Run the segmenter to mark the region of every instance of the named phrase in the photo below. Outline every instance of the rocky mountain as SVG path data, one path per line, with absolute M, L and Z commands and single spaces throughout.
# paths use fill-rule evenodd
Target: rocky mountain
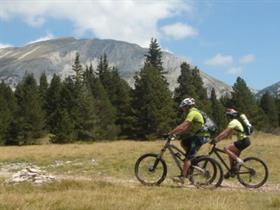
M 140 70 L 144 63 L 144 56 L 147 52 L 147 49 L 134 44 L 121 41 L 112 40 L 88 39 L 62 38 L 39 42 L 27 45 L 23 47 L 15 48 L 6 48 L 0 49 L 0 79 L 3 80 L 12 86 L 15 86 L 22 78 L 26 72 L 32 72 L 37 79 L 40 77 L 41 73 L 45 72 L 50 80 L 54 72 L 64 78 L 69 75 L 73 74 L 72 65 L 77 51 L 80 55 L 80 60 L 82 64 L 88 64 L 92 63 L 96 67 L 100 56 L 106 53 L 111 66 L 116 66 L 119 70 L 121 76 L 128 81 L 129 84 L 133 86 L 133 77 L 136 71 Z M 180 65 L 184 60 L 168 52 L 163 52 L 163 65 L 168 72 L 167 77 L 169 83 L 172 90 L 177 86 L 177 79 L 180 73 Z M 220 81 L 210 76 L 203 72 L 201 74 L 205 87 L 207 87 L 209 93 L 214 87 L 218 96 L 222 95 L 231 91 L 231 87 Z
M 258 99 L 259 98 L 268 91 L 272 96 L 280 96 L 280 81 L 274 84 L 259 91 L 258 92 L 256 95 Z

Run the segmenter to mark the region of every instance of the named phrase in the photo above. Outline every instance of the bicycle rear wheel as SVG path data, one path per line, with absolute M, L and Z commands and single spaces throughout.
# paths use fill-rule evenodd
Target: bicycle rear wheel
M 200 157 L 196 160 L 192 161 L 192 165 L 190 169 L 190 179 L 191 183 L 198 187 L 211 188 L 215 188 L 220 186 L 223 180 L 223 171 L 221 165 L 215 160 L 209 157 L 203 156 L 205 157 Z
M 142 184 L 147 185 L 160 185 L 164 180 L 166 176 L 167 172 L 167 167 L 165 161 L 160 158 L 159 159 L 157 154 L 149 153 L 150 154 L 145 154 L 140 157 L 136 162 L 135 167 L 135 175 L 136 177 Z
M 244 159 L 244 164 L 240 166 L 239 166 L 238 170 L 237 177 L 240 183 L 246 187 L 251 188 L 258 188 L 262 186 L 267 181 L 268 175 L 268 169 L 265 163 L 261 160 L 255 157 L 248 157 Z

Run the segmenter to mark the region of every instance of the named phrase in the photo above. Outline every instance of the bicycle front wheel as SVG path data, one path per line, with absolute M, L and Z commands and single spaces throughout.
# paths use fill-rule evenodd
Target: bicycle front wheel
M 261 160 L 255 157 L 249 157 L 244 159 L 244 164 L 240 166 L 239 166 L 238 170 L 237 177 L 240 183 L 246 187 L 251 188 L 258 188 L 262 186 L 267 181 L 268 175 L 268 169 L 265 163 Z
M 167 172 L 167 167 L 165 161 L 161 158 L 159 158 L 157 154 L 149 153 L 150 154 L 145 154 L 143 155 L 136 161 L 135 166 L 135 175 L 136 177 L 142 184 L 147 185 L 160 185 L 164 180 L 166 176 Z
M 190 169 L 190 179 L 191 183 L 198 187 L 213 188 L 219 187 L 221 184 L 223 180 L 223 173 L 221 165 L 215 160 L 209 157 L 204 156 L 206 157 L 201 157 L 196 160 L 194 160 Z

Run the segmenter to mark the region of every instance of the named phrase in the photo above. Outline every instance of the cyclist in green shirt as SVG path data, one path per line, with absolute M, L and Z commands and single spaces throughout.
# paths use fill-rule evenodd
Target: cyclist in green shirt
M 234 142 L 224 148 L 224 151 L 229 155 L 229 159 L 231 168 L 225 175 L 225 178 L 233 177 L 235 173 L 234 174 L 235 167 L 236 169 L 237 164 L 243 164 L 243 161 L 239 157 L 242 151 L 247 148 L 250 144 L 250 140 L 246 134 L 244 132 L 244 128 L 241 123 L 238 119 L 239 114 L 236 110 L 229 108 L 227 108 L 225 113 L 229 120 L 230 121 L 226 129 L 221 132 L 214 140 L 214 142 L 217 142 L 232 136 L 232 135 L 236 135 L 237 139 L 238 140 Z
M 202 130 L 205 123 L 202 115 L 195 107 L 195 100 L 192 98 L 185 98 L 181 103 L 179 107 L 184 113 L 187 113 L 185 120 L 171 131 L 168 134 L 171 136 L 178 135 L 182 135 L 181 146 L 185 149 L 186 154 L 183 166 L 183 171 L 181 175 L 172 179 L 175 181 L 179 182 L 183 184 L 185 179 L 187 175 L 188 170 L 191 164 L 191 161 L 195 156 L 197 152 L 203 144 L 208 141 L 209 133 Z

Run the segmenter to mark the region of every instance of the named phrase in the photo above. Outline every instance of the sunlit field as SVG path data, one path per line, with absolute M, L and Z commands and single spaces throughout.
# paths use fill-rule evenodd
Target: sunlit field
M 140 155 L 149 152 L 159 152 L 165 142 L 161 140 L 151 141 L 129 141 L 99 142 L 87 144 L 51 145 L 53 144 L 31 146 L 11 147 L 0 147 L 0 153 L 1 167 L 13 163 L 30 163 L 38 166 L 58 178 L 55 182 L 38 186 L 27 183 L 12 185 L 5 182 L 7 175 L 1 174 L 0 199 L 0 209 L 95 209 L 99 210 L 114 209 L 122 210 L 127 209 L 149 209 L 153 210 L 160 209 L 225 209 L 280 209 L 280 170 L 279 166 L 280 154 L 280 136 L 256 134 L 252 137 L 252 145 L 242 154 L 243 158 L 247 156 L 255 156 L 264 160 L 268 166 L 270 174 L 266 185 L 258 189 L 247 189 L 238 183 L 236 178 L 225 182 L 222 187 L 214 190 L 196 188 L 187 184 L 182 187 L 172 182 L 169 178 L 180 173 L 170 158 L 170 155 L 166 153 L 164 157 L 168 164 L 168 172 L 167 179 L 158 187 L 149 187 L 141 185 L 134 176 L 134 163 Z M 201 150 L 200 154 L 206 154 L 209 150 L 209 145 L 205 144 Z M 231 141 L 228 140 L 220 143 L 220 148 Z M 178 141 L 173 142 L 178 145 Z

